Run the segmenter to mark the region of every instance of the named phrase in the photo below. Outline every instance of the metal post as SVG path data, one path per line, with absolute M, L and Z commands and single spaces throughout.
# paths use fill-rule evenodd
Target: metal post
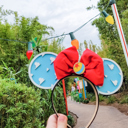
M 83 88 L 84 86 L 83 90 L 84 88 L 85 99 L 87 99 L 86 90 L 85 86 L 85 82 L 83 78 Z

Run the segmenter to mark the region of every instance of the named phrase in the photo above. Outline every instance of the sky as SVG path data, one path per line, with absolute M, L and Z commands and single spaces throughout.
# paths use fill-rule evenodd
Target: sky
M 0 0 L 0 7 L 1 5 L 5 6 L 2 8 L 6 9 L 10 9 L 14 11 L 17 11 L 20 16 L 23 16 L 31 18 L 32 17 L 33 18 L 36 16 L 38 16 L 39 20 L 40 23 L 48 26 L 52 26 L 55 30 L 55 31 L 52 35 L 54 36 L 64 34 L 62 33 L 67 33 L 71 32 L 75 30 L 96 15 L 100 13 L 99 12 L 97 9 L 94 9 L 87 11 L 86 7 L 94 5 L 95 7 L 96 5 L 99 0 Z M 94 26 L 91 25 L 92 22 L 89 22 L 88 24 L 74 34 L 77 40 L 81 43 L 83 43 L 85 39 L 88 43 L 91 39 L 93 43 L 98 45 L 99 47 L 101 40 L 100 42 L 99 36 L 98 29 Z M 71 46 L 71 40 L 69 35 L 67 35 L 64 40 L 63 42 L 63 46 L 67 47 L 66 48 Z M 14 19 L 11 16 L 9 19 L 9 22 L 13 22 Z

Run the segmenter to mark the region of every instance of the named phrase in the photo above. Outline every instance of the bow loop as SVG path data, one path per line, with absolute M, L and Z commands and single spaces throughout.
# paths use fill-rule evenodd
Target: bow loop
M 88 49 L 86 49 L 83 53 L 83 55 L 82 55 L 80 60 L 85 66 L 86 73 L 85 71 L 84 76 L 85 77 L 90 80 L 90 81 L 96 85 L 101 86 L 103 85 L 104 78 L 104 74 L 103 61 L 101 57 L 94 52 Z
M 74 64 L 77 62 L 78 62 L 79 55 L 78 54 L 77 50 L 75 46 L 68 48 L 59 53 L 54 62 L 54 68 L 56 73 L 57 79 L 60 79 L 69 75 L 73 73 L 74 73 L 73 68 Z

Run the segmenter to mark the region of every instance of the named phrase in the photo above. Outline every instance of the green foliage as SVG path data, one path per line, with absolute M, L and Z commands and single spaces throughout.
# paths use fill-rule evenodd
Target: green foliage
M 72 115 L 71 116 L 69 112 L 68 119 L 68 124 L 73 127 L 74 125 L 74 119 Z
M 3 70 L 2 72 L 5 72 L 1 75 L 5 78 L 9 78 L 7 77 L 11 78 L 9 79 L 14 78 L 15 80 L 15 76 L 21 72 L 22 71 L 15 72 L 14 68 L 13 67 L 9 67 L 5 64 L 7 63 L 4 63 L 2 60 L 2 62 L 4 66 L 3 68 L 2 66 Z
M 105 100 L 106 99 L 103 95 L 99 94 L 99 102 L 101 102 Z
M 105 20 L 105 17 L 103 15 L 99 15 L 101 16 L 97 19 L 93 21 L 92 25 L 94 25 L 98 28 L 100 36 L 101 42 L 101 49 L 98 53 L 101 57 L 106 58 L 104 57 L 109 58 L 113 60 L 119 64 L 123 72 L 124 77 L 125 89 L 128 90 L 127 86 L 128 80 L 128 70 L 126 62 L 123 51 L 121 43 L 117 29 L 116 24 L 112 25 L 108 24 Z M 116 0 L 117 7 L 122 24 L 122 25 L 126 39 L 126 42 L 128 42 L 128 27 L 127 29 L 128 21 L 128 8 L 127 10 L 128 5 L 126 4 L 128 1 L 126 0 Z M 104 9 L 105 9 L 108 4 L 108 0 L 100 0 L 97 5 L 97 6 L 100 12 L 101 11 Z M 106 11 L 108 13 L 113 16 L 112 10 L 110 5 Z
M 127 95 L 125 96 L 121 99 L 120 104 L 124 104 L 127 103 L 128 105 L 128 96 Z
M 14 21 L 16 21 L 12 24 L 9 24 L 6 19 L 6 21 L 2 20 L 4 17 L 8 17 L 9 14 L 3 12 L 7 12 L 1 8 L 3 7 L 1 7 L 0 11 L 0 15 L 2 19 L 0 20 L 0 38 L 8 39 L 17 40 L 25 42 L 29 42 L 32 38 L 32 37 L 36 37 L 38 38 L 43 34 L 50 34 L 46 31 L 49 30 L 53 30 L 53 28 L 52 27 L 48 27 L 45 25 L 40 24 L 38 20 L 38 17 L 32 18 L 26 18 L 22 16 L 18 16 L 18 13 L 16 12 L 11 11 L 12 13 L 10 14 L 14 16 Z M 26 54 L 27 48 L 27 44 L 23 43 L 14 42 L 12 41 L 8 41 L 0 40 L 0 52 L 1 60 L 3 60 L 7 65 L 8 63 L 8 67 L 13 67 L 16 71 L 18 70 L 26 64 L 28 60 L 27 59 Z M 2 63 L 1 61 L 0 64 Z M 4 15 L 2 14 L 4 13 Z
M 93 102 L 96 101 L 96 98 L 94 94 L 90 100 Z
M 53 42 L 49 43 L 48 50 L 46 51 L 57 53 L 57 54 L 61 52 L 63 49 L 64 51 L 64 47 L 60 44 L 59 40 L 55 40 L 54 38 Z
M 96 101 L 96 98 L 94 93 L 87 93 L 87 98 L 92 102 Z
M 61 87 L 56 87 L 53 94 L 53 101 L 55 108 L 58 113 L 62 113 L 66 115 L 66 110 L 64 98 L 63 92 L 63 88 Z
M 1 87 L 0 94 L 0 127 L 11 128 L 42 128 L 46 126 L 46 122 L 49 116 L 54 113 L 51 102 L 51 90 L 45 90 L 39 89 L 33 85 L 29 79 L 28 74 L 28 68 L 29 64 L 33 57 L 42 52 L 48 51 L 58 53 L 65 48 L 61 45 L 62 40 L 63 42 L 64 37 L 56 40 L 55 39 L 50 42 L 46 41 L 42 41 L 42 38 L 46 35 L 48 35 L 54 31 L 54 29 L 45 25 L 39 23 L 38 17 L 32 18 L 27 18 L 23 16 L 18 16 L 18 13 L 10 10 L 4 10 L 0 6 L 0 38 L 15 40 L 23 41 L 24 42 L 28 42 L 33 41 L 36 45 L 33 50 L 34 52 L 30 60 L 27 59 L 26 54 L 28 47 L 27 43 L 22 43 L 11 41 L 0 40 L 0 58 L 1 56 L 0 65 L 0 78 L 0 89 Z M 66 113 L 64 98 L 62 88 L 56 88 L 54 95 L 55 101 L 54 99 L 54 104 L 56 108 L 57 112 Z M 12 24 L 8 23 L 7 19 L 8 15 L 14 15 L 14 23 Z M 10 81 L 10 78 L 15 78 L 20 84 L 15 84 L 15 81 Z M 37 42 L 34 41 L 33 37 L 37 37 Z
M 26 85 L 30 86 L 32 85 L 29 79 L 28 74 L 28 64 L 32 59 L 33 57 L 42 52 L 48 51 L 57 53 L 57 54 L 65 48 L 61 46 L 60 41 L 61 40 L 62 42 L 63 38 L 57 39 L 59 40 L 54 40 L 50 42 L 46 41 L 42 41 L 42 38 L 46 35 L 48 35 L 54 31 L 55 30 L 51 27 L 44 25 L 40 23 L 38 17 L 32 18 L 27 18 L 23 16 L 19 16 L 18 13 L 10 10 L 4 10 L 2 6 L 0 8 L 0 38 L 16 40 L 27 42 L 33 41 L 35 42 L 36 46 L 34 49 L 34 52 L 29 62 L 26 56 L 26 55 L 28 44 L 26 43 L 22 43 L 11 41 L 0 40 L 0 58 L 1 56 L 0 64 L 1 66 L 0 67 L 2 67 L 6 68 L 4 64 L 4 62 L 9 69 L 10 70 L 7 70 L 6 69 L 0 70 L 0 74 L 3 78 L 5 77 L 9 77 L 9 74 L 8 76 L 4 75 L 5 72 L 5 75 L 7 72 L 11 73 L 12 72 L 14 74 L 18 72 L 19 71 L 23 71 L 18 74 L 17 74 L 16 78 L 18 82 L 28 84 Z M 7 18 L 9 15 L 14 16 L 14 23 L 12 24 L 8 23 Z M 34 41 L 34 37 L 37 37 L 37 41 L 35 41 Z
M 108 96 L 106 103 L 109 104 L 111 104 L 115 102 L 116 101 L 117 101 L 116 97 L 115 97 L 111 95 L 112 96 Z
M 95 97 L 94 93 L 87 93 L 87 98 L 92 102 L 96 101 L 96 97 Z M 100 94 L 99 95 L 99 102 L 105 101 L 106 99 L 106 97 Z
M 127 28 L 128 24 L 128 9 L 126 9 L 122 14 L 122 24 L 124 31 L 125 37 L 128 44 L 128 26 Z
M 34 43 L 35 46 L 33 48 L 34 49 L 34 56 L 35 56 L 41 52 L 46 52 L 48 48 L 48 43 L 46 43 L 46 45 L 42 44 L 41 38 L 42 39 L 42 35 L 40 37 L 38 41 L 35 40 L 35 38 L 32 38 L 32 41 Z M 41 45 L 42 44 L 42 45 Z M 31 60 L 30 61 L 31 61 Z
M 89 103 L 90 98 L 86 99 L 82 98 L 84 97 L 80 98 L 79 99 L 79 95 L 78 91 L 74 91 L 72 92 L 71 93 L 71 99 L 72 99 L 77 102 L 88 103 Z
M 6 128 L 13 128 L 11 127 L 20 128 L 34 128 L 38 127 L 39 128 L 43 128 L 41 117 L 43 116 L 44 111 L 42 108 L 41 95 L 40 97 L 41 93 L 39 90 L 36 91 L 30 87 L 29 89 L 27 86 L 19 84 L 15 84 L 14 82 L 7 82 L 7 80 L 1 80 L 0 78 L 0 89 L 1 87 L 0 94 L 0 126 Z
M 83 51 L 83 43 L 81 43 L 80 42 L 78 51 L 80 56 L 82 55 Z
M 102 49 L 105 49 L 107 47 L 101 44 L 101 46 L 98 46 L 91 41 L 91 39 L 88 43 L 85 39 L 84 43 L 84 48 L 87 49 L 87 48 L 96 53 L 102 58 L 106 58 L 106 52 Z M 83 46 L 81 43 L 80 46 L 80 50 L 77 51 L 81 51 L 79 52 L 81 56 L 82 54 L 82 52 L 83 48 L 82 50 Z
M 3 128 L 3 127 L 8 128 L 16 127 L 17 128 L 44 128 L 45 125 L 46 127 L 46 123 L 49 116 L 54 113 L 51 102 L 51 90 L 42 90 L 35 88 L 25 86 L 27 85 L 21 84 L 15 84 L 14 81 L 11 81 L 6 79 L 2 80 L 0 77 L 0 89 L 1 87 L 0 94 L 0 127 Z M 66 114 L 66 112 L 64 98 L 62 89 L 57 87 L 54 94 L 54 104 L 57 111 L 58 112 L 60 112 Z
M 3 71 L 3 68 L 0 64 L 0 78 L 1 76 L 1 75 Z
M 75 97 L 77 97 L 78 93 L 77 91 L 72 91 L 71 94 L 71 101 L 73 99 L 74 101 Z

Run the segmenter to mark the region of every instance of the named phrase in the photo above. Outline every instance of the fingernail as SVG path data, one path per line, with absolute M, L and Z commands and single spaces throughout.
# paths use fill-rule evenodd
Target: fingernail
M 67 117 L 63 115 L 60 115 L 58 119 L 59 121 L 63 121 L 67 120 Z

